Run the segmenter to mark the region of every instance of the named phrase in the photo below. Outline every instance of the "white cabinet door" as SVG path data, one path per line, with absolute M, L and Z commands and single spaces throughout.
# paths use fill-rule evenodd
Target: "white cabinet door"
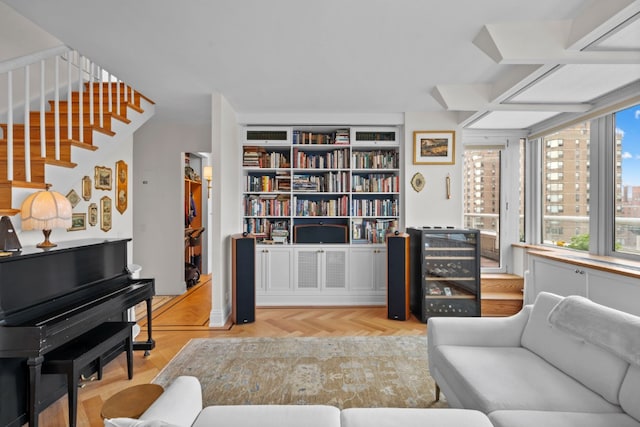
M 386 288 L 386 248 L 382 247 L 376 247 L 352 247 L 350 255 L 350 278 L 349 289 L 356 291 L 384 291 Z
M 373 250 L 373 278 L 374 290 L 378 291 L 382 291 L 386 292 L 387 286 L 387 252 L 386 248 L 378 248 Z
M 302 291 L 319 291 L 321 288 L 321 276 L 322 270 L 321 248 L 317 247 L 310 247 L 306 248 L 296 248 L 294 252 L 295 280 L 295 289 Z
M 257 247 L 256 252 L 256 288 L 258 293 L 285 293 L 292 291 L 292 266 L 293 252 L 291 248 L 287 247 Z
M 332 248 L 322 249 L 322 255 L 324 266 L 324 275 L 322 284 L 324 289 L 338 290 L 346 290 L 347 286 L 348 269 L 349 261 L 349 249 Z
M 595 302 L 639 316 L 640 316 L 640 279 L 593 269 L 588 269 L 587 274 L 588 297 Z
M 526 304 L 533 303 L 537 294 L 544 291 L 549 292 L 563 296 L 576 295 L 587 296 L 587 275 L 585 269 L 576 266 L 572 264 L 558 262 L 535 256 L 531 256 L 530 261 L 530 272 L 526 286 Z

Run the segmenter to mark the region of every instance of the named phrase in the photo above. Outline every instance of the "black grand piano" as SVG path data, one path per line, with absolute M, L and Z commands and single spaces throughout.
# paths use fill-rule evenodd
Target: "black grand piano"
M 0 256 L 0 426 L 19 426 L 29 421 L 30 426 L 38 426 L 38 413 L 64 394 L 66 390 L 64 375 L 41 375 L 41 367 L 49 352 L 90 331 L 106 321 L 127 321 L 126 310 L 140 302 L 146 301 L 148 327 L 146 341 L 133 342 L 134 350 L 150 351 L 155 345 L 152 335 L 151 320 L 151 299 L 155 292 L 154 279 L 133 279 L 127 268 L 127 244 L 131 239 L 92 239 L 58 243 L 57 247 L 47 250 L 30 246 L 10 256 Z M 113 359 L 120 351 L 104 357 L 106 361 Z

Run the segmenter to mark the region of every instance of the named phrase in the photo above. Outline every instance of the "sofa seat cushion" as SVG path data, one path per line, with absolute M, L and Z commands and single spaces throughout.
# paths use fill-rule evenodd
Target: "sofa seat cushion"
M 623 413 L 614 414 L 610 413 L 586 413 L 564 412 L 526 411 L 497 411 L 488 415 L 494 427 L 597 427 L 640 427 L 640 422 Z
M 340 427 L 340 410 L 336 407 L 325 405 L 224 405 L 220 406 L 209 406 L 203 409 L 192 427 L 297 427 L 301 426 L 310 427 Z
M 595 412 L 610 413 L 621 412 L 621 408 L 608 402 L 603 398 L 553 366 L 532 352 L 522 347 L 476 347 L 443 345 L 435 348 L 429 357 L 433 357 L 440 373 L 452 389 L 463 391 L 456 396 L 464 408 L 478 410 L 487 414 L 497 410 L 507 409 L 516 410 L 540 410 L 578 412 Z
M 396 426 L 409 427 L 493 427 L 486 415 L 478 411 L 461 409 L 430 409 L 408 408 L 351 408 L 341 411 L 342 427 L 392 427 Z

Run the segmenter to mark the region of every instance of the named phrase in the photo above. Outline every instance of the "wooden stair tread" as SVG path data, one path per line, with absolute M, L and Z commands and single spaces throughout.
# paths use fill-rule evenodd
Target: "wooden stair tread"
M 21 210 L 19 209 L 12 209 L 0 208 L 0 215 L 3 216 L 13 216 L 21 212 Z
M 75 163 L 67 161 L 52 159 L 45 159 L 45 164 L 63 167 L 68 168 L 74 168 L 78 165 Z
M 523 292 L 518 293 L 512 292 L 486 292 L 481 294 L 481 299 L 484 300 L 523 300 Z

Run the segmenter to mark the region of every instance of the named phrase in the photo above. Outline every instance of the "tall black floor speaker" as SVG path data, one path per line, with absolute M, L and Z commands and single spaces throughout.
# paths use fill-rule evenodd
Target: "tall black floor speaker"
M 409 264 L 409 245 L 410 241 L 408 233 L 398 233 L 388 235 L 386 239 L 387 247 L 387 304 L 388 318 L 396 320 L 408 320 L 410 317 L 410 305 L 409 301 L 410 295 Z
M 232 321 L 236 324 L 250 323 L 255 321 L 255 252 L 256 244 L 254 236 L 244 233 L 231 236 L 232 248 Z

